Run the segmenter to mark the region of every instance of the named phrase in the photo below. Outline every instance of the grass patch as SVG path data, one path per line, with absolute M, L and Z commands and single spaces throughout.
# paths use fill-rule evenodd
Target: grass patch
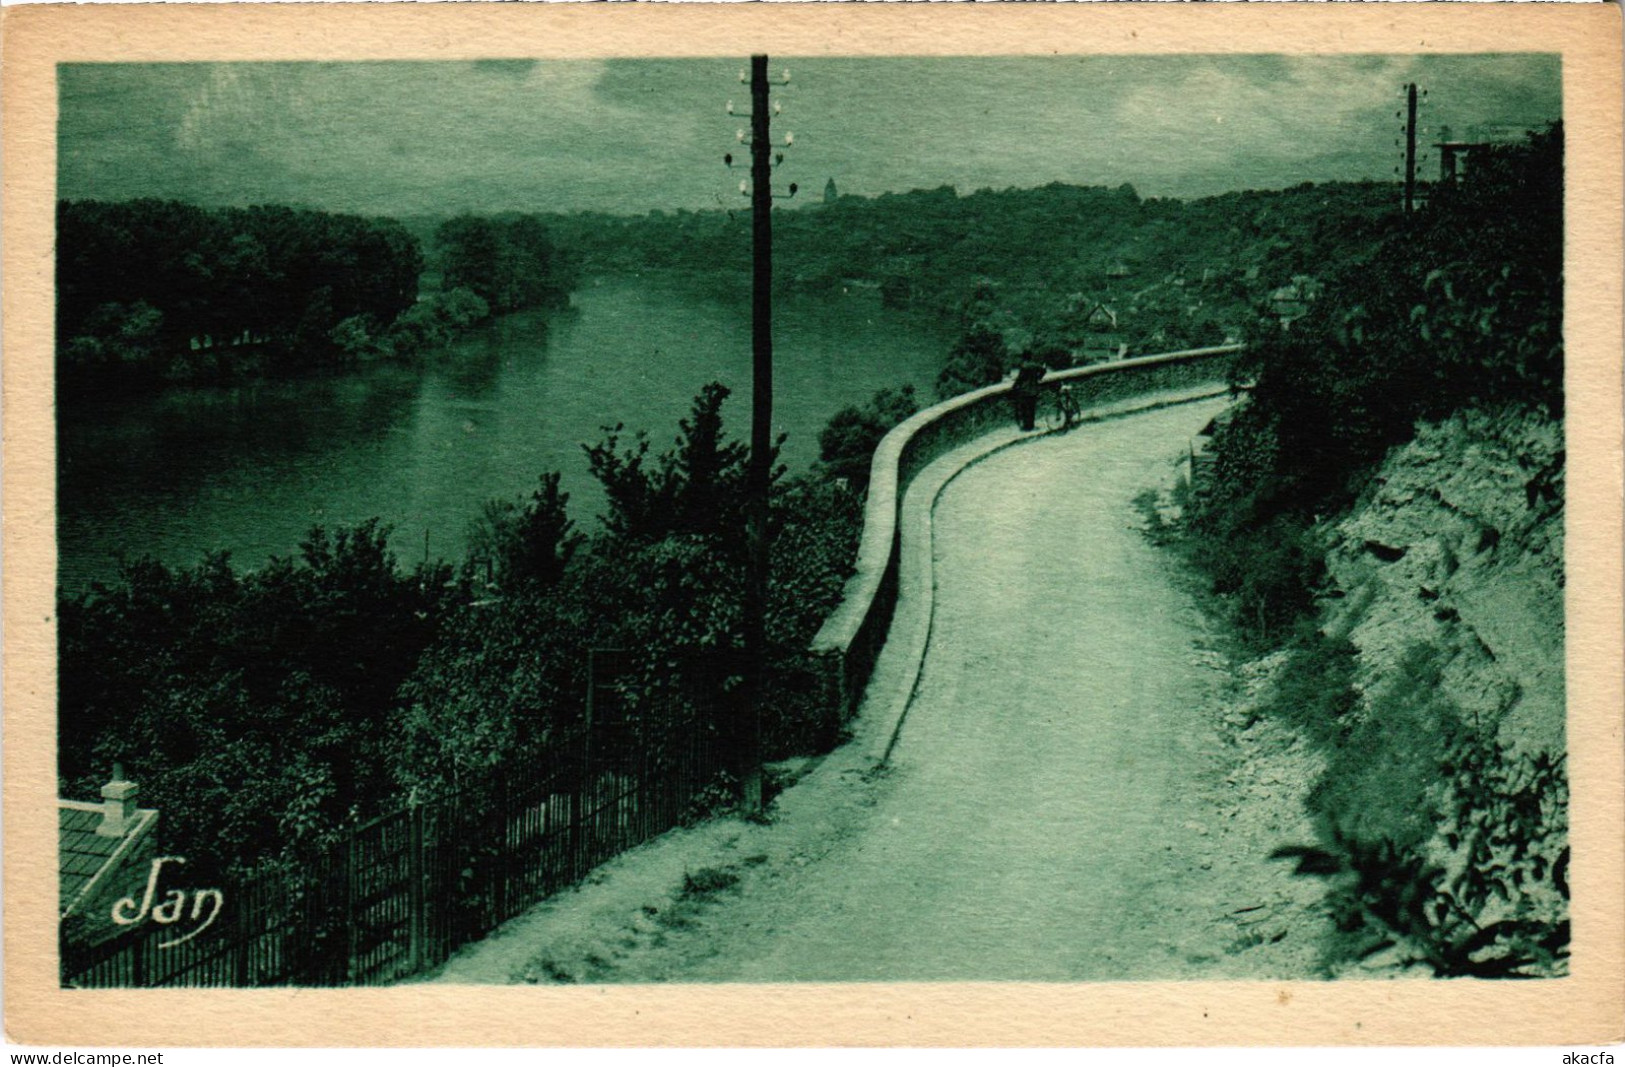
M 739 782 L 731 772 L 721 771 L 710 782 L 690 798 L 679 817 L 679 824 L 684 827 L 692 827 L 719 817 L 735 810 L 738 803 Z
M 1327 770 L 1308 798 L 1312 813 L 1324 824 L 1328 836 L 1360 841 L 1386 841 L 1402 849 L 1417 848 L 1433 833 L 1446 756 L 1465 731 L 1459 709 L 1443 692 L 1439 649 L 1426 643 L 1413 646 L 1360 714 L 1335 694 L 1328 698 L 1333 706 L 1345 708 L 1329 737 L 1316 737 L 1331 752 Z M 1328 652 L 1328 670 L 1338 671 L 1341 655 L 1334 646 Z M 1305 676 L 1298 683 L 1309 687 L 1315 679 Z
M 691 872 L 685 872 L 683 887 L 680 895 L 682 899 L 708 898 L 736 886 L 739 882 L 739 875 L 729 868 L 707 867 Z
M 1177 519 L 1165 518 L 1161 494 L 1155 488 L 1147 488 L 1135 496 L 1131 504 L 1142 520 L 1142 531 L 1152 544 L 1159 547 L 1167 546 L 1175 543 L 1180 539 L 1182 527 Z
M 577 978 L 571 971 L 550 957 L 544 956 L 533 961 L 524 968 L 519 977 L 528 984 L 576 984 Z
M 1567 782 L 1562 757 L 1540 754 L 1515 755 L 1467 720 L 1442 687 L 1442 653 L 1431 644 L 1414 645 L 1365 702 L 1347 702 L 1342 692 L 1353 662 L 1339 641 L 1304 647 L 1274 704 L 1329 754 L 1326 768 L 1307 801 L 1316 822 L 1317 845 L 1278 848 L 1276 858 L 1297 860 L 1296 873 L 1332 878 L 1329 906 L 1338 930 L 1327 947 L 1332 964 L 1352 963 L 1393 947 L 1402 963 L 1428 966 L 1439 977 L 1527 977 L 1565 974 L 1569 941 L 1568 900 Z
M 1305 733 L 1310 739 L 1323 746 L 1335 746 L 1347 732 L 1360 699 L 1353 685 L 1358 650 L 1348 639 L 1330 637 L 1308 624 L 1301 629 L 1289 659 L 1277 677 L 1270 698 L 1258 708 L 1259 715 L 1285 723 Z

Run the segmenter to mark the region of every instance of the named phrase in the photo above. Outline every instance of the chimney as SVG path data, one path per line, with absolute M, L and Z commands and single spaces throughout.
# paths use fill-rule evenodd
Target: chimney
M 115 762 L 112 780 L 102 787 L 101 794 L 103 801 L 103 818 L 96 831 L 99 836 L 122 837 L 133 821 L 137 810 L 136 803 L 139 788 L 135 783 L 125 780 L 122 765 Z

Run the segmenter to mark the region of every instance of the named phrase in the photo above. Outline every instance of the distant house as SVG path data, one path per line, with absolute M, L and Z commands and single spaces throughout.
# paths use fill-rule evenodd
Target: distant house
M 1289 329 L 1292 322 L 1306 314 L 1310 305 L 1320 297 L 1323 287 L 1319 281 L 1308 275 L 1293 276 L 1291 283 L 1273 290 L 1270 295 L 1270 304 L 1283 329 Z
M 59 897 L 61 921 L 69 925 L 78 941 L 98 942 L 120 931 L 111 919 L 111 906 L 123 896 L 140 900 L 156 850 L 157 810 L 136 807 L 138 785 L 123 779 L 122 768 L 115 766 L 113 779 L 101 788 L 102 803 L 59 799 Z
M 1080 362 L 1087 364 L 1107 361 L 1120 358 L 1126 353 L 1126 342 L 1118 327 L 1118 315 L 1116 310 L 1101 302 L 1097 302 L 1083 315 L 1082 324 L 1084 336 Z
M 1084 321 L 1086 328 L 1093 330 L 1111 331 L 1117 328 L 1117 314 L 1115 310 L 1100 302 L 1096 302 L 1086 315 Z
M 1491 142 L 1453 139 L 1449 126 L 1442 126 L 1439 131 L 1441 139 L 1432 146 L 1438 152 L 1439 168 L 1439 184 L 1449 187 L 1472 176 L 1472 160 L 1496 146 Z

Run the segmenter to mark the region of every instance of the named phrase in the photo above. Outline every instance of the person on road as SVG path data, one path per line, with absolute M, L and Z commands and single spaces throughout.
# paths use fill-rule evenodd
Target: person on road
M 1030 360 L 1023 363 L 1018 370 L 1011 391 L 1011 395 L 1017 423 L 1019 428 L 1024 431 L 1032 431 L 1034 427 L 1040 385 L 1047 371 L 1046 366 Z

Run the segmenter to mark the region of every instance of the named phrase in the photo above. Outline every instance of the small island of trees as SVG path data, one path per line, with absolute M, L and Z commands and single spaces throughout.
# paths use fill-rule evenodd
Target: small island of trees
M 420 240 L 398 221 L 271 205 L 218 209 L 151 199 L 124 202 L 64 201 L 57 205 L 57 385 L 66 392 L 152 387 L 168 383 L 230 380 L 350 366 L 362 361 L 417 356 L 494 313 L 566 304 L 574 275 L 538 218 L 527 215 L 453 218 L 438 228 L 428 257 Z M 440 286 L 420 289 L 420 282 L 438 262 Z

